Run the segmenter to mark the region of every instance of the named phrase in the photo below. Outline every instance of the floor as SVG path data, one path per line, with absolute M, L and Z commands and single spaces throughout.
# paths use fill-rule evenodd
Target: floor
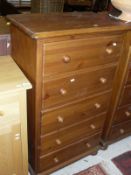
M 89 156 L 85 157 L 82 159 L 61 169 L 60 170 L 55 172 L 49 175 L 73 175 L 75 173 L 79 172 L 92 166 L 96 164 L 101 163 L 101 164 L 109 175 L 122 175 L 121 173 L 112 162 L 111 159 L 127 151 L 131 150 L 131 136 L 124 139 L 109 146 L 108 149 L 103 151 L 103 150 L 98 151 L 98 154 L 94 156 Z

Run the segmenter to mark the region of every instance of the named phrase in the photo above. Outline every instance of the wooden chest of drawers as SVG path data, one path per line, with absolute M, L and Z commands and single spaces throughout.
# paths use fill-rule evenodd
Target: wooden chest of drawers
M 9 45 L 11 45 L 10 41 L 9 26 L 8 27 L 9 23 L 10 22 L 8 22 L 2 17 L 0 17 L 0 56 L 9 55 L 10 53 L 11 46 Z
M 78 159 L 99 149 L 102 133 L 105 126 L 105 121 L 107 121 L 107 128 L 106 132 L 108 132 L 109 127 L 108 125 L 110 118 L 107 114 L 111 111 L 112 101 L 116 101 L 116 97 L 112 94 L 116 93 L 117 80 L 122 81 L 119 75 L 120 71 L 120 66 L 124 60 L 127 60 L 125 52 L 128 46 L 125 45 L 127 32 L 130 28 L 130 26 L 119 23 L 112 20 L 105 14 L 71 13 L 62 13 L 64 14 L 48 15 L 35 14 L 29 15 L 19 15 L 7 17 L 11 20 L 12 56 L 16 62 L 24 72 L 33 84 L 33 88 L 28 94 L 28 116 L 30 163 L 35 174 L 47 174 Z
M 107 139 L 107 142 L 113 141 L 122 138 L 131 134 L 131 84 L 130 79 L 131 79 L 130 75 L 131 69 L 130 64 L 131 66 L 131 55 L 130 42 L 128 43 L 127 56 L 127 61 L 122 65 L 124 69 L 122 70 L 124 71 L 120 73 L 123 74 L 124 74 L 123 79 L 120 86 L 120 93 L 119 97 L 116 101 L 116 108 L 114 108 L 114 114 L 112 120 L 112 122 L 110 130 L 108 134 L 109 135 L 109 139 Z M 128 42 L 131 39 L 130 34 L 128 36 Z
M 130 44 L 131 36 L 130 31 L 127 35 L 126 52 L 125 51 L 126 58 L 127 59 L 120 63 L 119 76 L 118 78 L 121 77 L 123 78 L 117 83 L 116 88 L 117 92 L 118 93 L 114 94 L 115 98 L 114 103 L 112 101 L 112 108 L 107 115 L 108 116 L 109 114 L 110 121 L 111 123 L 109 124 L 110 126 L 107 133 L 106 131 L 103 135 L 105 141 L 107 142 L 111 142 L 122 138 L 131 134 L 131 81 L 130 83 L 131 77 L 131 48 Z

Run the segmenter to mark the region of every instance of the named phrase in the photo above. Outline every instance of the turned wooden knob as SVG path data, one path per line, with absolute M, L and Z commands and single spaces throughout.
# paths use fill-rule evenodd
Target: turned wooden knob
M 90 143 L 86 143 L 86 146 L 89 148 L 91 148 L 91 144 Z
M 114 46 L 117 46 L 117 44 L 118 43 L 114 42 L 113 41 L 112 46 L 116 47 Z
M 120 134 L 124 134 L 125 133 L 124 129 L 120 129 Z
M 125 115 L 128 117 L 131 116 L 131 113 L 129 111 L 125 111 Z
M 2 111 L 0 111 L 0 117 L 3 117 L 4 116 L 4 112 Z
M 11 22 L 7 22 L 6 25 L 9 26 L 11 25 Z
M 60 139 L 56 139 L 56 141 L 57 145 L 61 145 L 61 143 L 62 143 Z
M 72 59 L 68 56 L 63 56 L 63 59 L 64 63 L 69 63 L 71 60 Z
M 91 129 L 96 129 L 95 125 L 93 124 L 90 125 Z
M 73 83 L 77 80 L 75 78 L 71 78 L 70 81 L 72 83 Z
M 56 156 L 54 159 L 55 164 L 56 163 L 60 162 L 59 161 L 59 160 Z
M 97 109 L 101 108 L 101 104 L 97 103 L 94 104 L 94 105 L 96 108 Z
M 59 116 L 58 115 L 57 119 L 59 123 L 63 123 L 64 121 L 63 117 Z
M 100 80 L 101 83 L 104 84 L 107 82 L 107 79 L 103 77 L 101 77 Z
M 113 50 L 112 48 L 106 48 L 107 55 L 108 54 L 112 54 Z
M 65 89 L 61 88 L 60 91 L 61 95 L 66 95 L 67 93 L 67 91 Z
M 15 134 L 15 140 L 20 140 L 20 133 L 16 133 L 18 134 Z

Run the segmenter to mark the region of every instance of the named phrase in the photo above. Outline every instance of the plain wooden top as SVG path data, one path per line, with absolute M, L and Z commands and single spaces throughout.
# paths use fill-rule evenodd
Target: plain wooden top
M 28 14 L 10 15 L 7 17 L 11 22 L 12 23 L 24 31 L 29 35 L 34 38 L 50 37 L 66 35 L 71 34 L 78 34 L 96 32 L 110 31 L 123 30 L 130 30 L 131 28 L 131 23 L 128 23 L 128 24 L 123 21 L 113 19 L 109 17 L 108 13 L 103 12 L 105 13 L 81 12 L 68 12 L 63 13 L 59 13 L 41 14 Z
M 9 93 L 11 91 L 19 91 L 25 89 L 29 89 L 31 88 L 31 84 L 30 83 L 20 69 L 13 60 L 10 56 L 0 56 L 0 95 L 2 95 L 4 93 Z
M 0 16 L 0 35 L 9 35 L 9 29 L 8 22 L 6 21 L 4 17 Z

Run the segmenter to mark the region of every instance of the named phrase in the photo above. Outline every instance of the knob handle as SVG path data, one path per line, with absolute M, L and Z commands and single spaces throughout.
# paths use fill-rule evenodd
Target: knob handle
M 69 63 L 71 60 L 72 59 L 68 56 L 63 56 L 63 59 L 64 63 Z
M 120 129 L 120 134 L 124 134 L 125 132 L 125 130 L 124 129 Z
M 112 45 L 112 46 L 116 47 L 117 46 L 117 42 L 113 42 Z
M 91 144 L 90 143 L 86 143 L 86 146 L 89 148 L 91 148 Z
M 107 55 L 108 53 L 109 55 L 113 53 L 113 49 L 111 48 L 106 48 Z
M 65 89 L 61 88 L 60 91 L 61 95 L 66 95 L 67 93 L 67 91 Z
M 57 119 L 59 123 L 63 123 L 64 121 L 63 117 L 59 116 L 58 115 Z
M 131 113 L 129 111 L 125 111 L 125 115 L 128 117 L 131 116 Z
M 61 143 L 62 143 L 60 139 L 56 139 L 56 141 L 57 145 L 61 145 Z
M 56 163 L 60 162 L 59 161 L 59 160 L 56 156 L 54 159 L 55 164 Z
M 97 109 L 101 108 L 101 104 L 97 103 L 94 104 L 94 105 L 96 108 Z
M 7 23 L 6 21 L 6 25 L 9 26 L 11 25 L 11 22 L 8 21 Z
M 16 133 L 18 134 L 15 134 L 15 140 L 20 140 L 20 133 Z
M 107 79 L 103 77 L 101 77 L 100 80 L 101 83 L 104 84 L 107 82 Z
M 75 78 L 71 78 L 70 81 L 72 83 L 73 83 L 77 80 Z
M 96 129 L 95 125 L 93 124 L 90 125 L 91 129 Z

